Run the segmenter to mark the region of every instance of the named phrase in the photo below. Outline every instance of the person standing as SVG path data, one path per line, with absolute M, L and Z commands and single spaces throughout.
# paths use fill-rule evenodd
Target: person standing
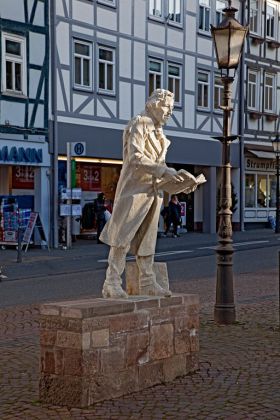
M 178 200 L 178 199 L 177 195 L 172 195 L 169 204 L 169 226 L 170 226 L 172 222 L 173 226 L 173 234 L 172 236 L 176 238 L 180 236 L 177 231 L 178 227 L 181 223 L 181 206 Z
M 105 210 L 106 210 L 105 203 L 105 197 L 104 193 L 100 192 L 94 201 L 93 205 L 94 213 L 96 218 L 97 238 L 97 242 L 98 244 L 102 243 L 99 238 L 100 238 L 101 233 L 106 223 Z

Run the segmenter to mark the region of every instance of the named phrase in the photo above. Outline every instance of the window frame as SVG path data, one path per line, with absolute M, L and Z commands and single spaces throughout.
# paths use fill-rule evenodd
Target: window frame
M 3 95 L 4 94 L 22 96 L 27 96 L 27 64 L 26 41 L 26 37 L 21 36 L 6 32 L 3 32 L 1 37 L 2 45 L 2 86 L 1 86 Z M 6 65 L 7 61 L 12 62 L 13 69 L 16 63 L 19 63 L 21 66 L 21 90 L 15 90 L 15 73 L 13 74 L 13 78 L 12 82 L 14 89 L 7 89 L 7 76 Z M 19 56 L 13 55 L 6 52 L 6 41 L 8 40 L 21 44 L 21 55 Z
M 93 87 L 93 46 L 91 42 L 89 41 L 77 38 L 73 38 L 73 67 L 74 71 L 73 84 L 73 88 L 81 90 L 92 91 Z M 84 69 L 83 68 L 83 64 L 84 60 L 88 60 L 89 62 L 89 82 L 90 82 L 89 86 L 82 84 L 76 84 L 76 77 L 75 58 L 77 57 L 82 58 L 81 69 Z M 75 44 L 77 43 L 89 46 L 90 55 L 88 56 L 76 53 L 75 50 Z M 83 71 L 81 70 L 81 80 L 83 80 Z
M 261 9 L 261 5 L 259 0 L 255 0 L 258 2 L 258 6 L 254 9 L 250 6 L 252 6 L 252 3 L 250 3 L 249 18 L 249 29 L 251 33 L 258 34 L 259 36 L 260 32 L 260 26 L 261 28 L 260 22 L 260 18 L 262 13 Z M 256 16 L 257 30 L 254 30 L 255 28 L 252 29 L 251 24 L 251 18 L 253 22 L 253 18 L 254 18 L 251 13 L 252 11 L 256 12 Z
M 210 0 L 209 0 L 209 4 L 208 6 L 201 2 L 204 0 L 199 0 L 198 5 L 199 9 L 198 16 L 198 28 L 199 32 L 210 35 L 211 14 L 211 4 Z M 209 19 L 209 25 L 208 29 L 205 29 L 205 22 L 206 10 L 208 11 Z M 203 26 L 204 27 L 200 28 L 201 15 L 201 11 L 203 11 Z
M 226 7 L 226 3 L 225 0 L 216 0 L 216 10 L 215 17 L 216 17 L 215 22 L 217 27 L 218 25 L 222 20 L 224 18 L 225 14 L 220 8 L 218 11 L 217 6 L 217 1 L 219 1 L 224 4 L 224 5 L 223 9 L 224 8 Z M 219 16 L 219 22 L 217 18 L 217 17 Z
M 148 9 L 148 13 L 150 18 L 158 20 L 164 20 L 164 13 L 163 0 L 153 0 L 149 0 Z M 152 2 L 155 5 L 157 1 L 161 2 L 160 3 L 160 15 L 155 15 L 157 14 L 150 13 L 151 7 Z M 158 10 L 154 8 L 153 10 Z
M 116 1 L 118 0 L 97 0 L 97 4 L 98 3 L 111 7 L 116 8 Z
M 199 69 L 197 73 L 197 108 L 201 110 L 205 110 L 209 111 L 210 109 L 210 71 Z M 207 96 L 208 100 L 207 106 L 203 105 L 199 105 L 199 86 L 200 84 L 204 86 L 207 86 L 208 92 Z M 199 81 L 199 74 L 201 73 L 206 74 L 208 79 L 208 81 L 207 82 Z M 204 98 L 204 89 L 206 88 L 203 88 L 203 91 L 202 98 Z
M 269 2 L 267 2 L 266 13 L 265 19 L 266 25 L 266 37 L 270 39 L 276 39 L 277 31 L 277 9 L 276 5 L 273 4 Z M 268 17 L 269 15 L 269 20 L 271 23 L 271 19 L 273 16 L 273 36 L 270 34 L 268 34 Z M 274 12 L 273 15 L 269 14 L 268 13 L 268 8 L 270 7 L 272 8 Z M 269 25 L 270 27 L 270 32 L 271 30 L 271 25 Z
M 172 0 L 168 0 L 167 9 L 168 23 L 172 25 L 178 26 L 182 26 L 183 24 L 183 4 L 182 0 Z M 181 3 L 179 5 L 180 11 L 180 20 L 178 23 L 176 20 L 172 19 L 170 19 L 170 5 L 171 1 L 173 2 L 174 8 L 174 17 L 176 17 L 176 3 L 177 1 Z
M 109 95 L 115 95 L 116 87 L 116 49 L 113 47 L 101 44 L 97 46 L 97 92 L 102 94 Z M 112 90 L 105 88 L 106 89 L 100 88 L 100 72 L 99 67 L 100 63 L 105 63 L 103 64 L 110 63 L 112 66 L 113 71 L 112 74 L 112 84 L 113 88 Z M 99 53 L 101 49 L 109 51 L 113 52 L 112 53 L 113 61 L 104 60 L 99 58 Z M 107 71 L 107 66 L 105 66 L 105 84 L 107 87 L 107 77 L 106 79 Z
M 263 89 L 264 99 L 263 104 L 264 108 L 264 112 L 269 113 L 274 113 L 276 108 L 276 104 L 275 85 L 276 79 L 275 74 L 267 72 L 265 74 L 264 72 Z M 266 95 L 267 91 L 270 91 L 271 93 L 272 105 L 272 109 L 267 108 L 266 105 Z M 267 77 L 271 77 L 272 79 L 272 86 L 266 84 L 266 79 Z
M 167 61 L 167 87 L 169 91 L 169 79 L 173 79 L 173 85 L 174 87 L 175 80 L 179 80 L 179 99 L 180 100 L 176 101 L 175 91 L 171 90 L 172 93 L 173 91 L 174 97 L 174 105 L 179 107 L 182 106 L 182 65 L 171 61 Z M 177 67 L 179 70 L 179 76 L 171 75 L 169 75 L 169 66 Z
M 213 87 L 214 85 L 213 100 L 213 108 L 214 112 L 222 112 L 222 109 L 219 107 L 223 105 L 223 92 L 224 88 L 222 83 L 221 81 L 221 77 L 219 73 L 214 73 L 214 82 Z M 216 89 L 220 90 L 219 91 L 219 105 L 217 108 L 215 105 Z M 219 80 L 219 84 L 216 83 L 216 79 L 218 78 Z
M 252 69 L 248 69 L 247 82 L 247 106 L 248 110 L 260 111 L 259 110 L 259 99 L 258 101 L 260 90 L 260 81 L 259 72 L 256 70 Z M 254 107 L 251 103 L 252 93 L 250 93 L 250 88 L 251 86 L 255 86 L 255 95 L 254 99 L 255 105 Z M 250 81 L 250 74 L 255 75 L 256 77 L 256 81 L 255 83 Z
M 148 57 L 148 96 L 150 96 L 152 92 L 156 89 L 158 89 L 155 85 L 155 80 L 153 83 L 154 87 L 151 93 L 150 90 L 150 76 L 151 74 L 156 75 L 160 75 L 160 82 L 161 80 L 160 87 L 158 88 L 162 89 L 163 87 L 163 78 L 164 74 L 163 71 L 163 67 L 164 61 L 156 58 L 150 57 Z M 150 69 L 150 62 L 152 62 L 152 61 L 160 64 L 161 68 L 161 71 L 159 72 L 154 71 Z

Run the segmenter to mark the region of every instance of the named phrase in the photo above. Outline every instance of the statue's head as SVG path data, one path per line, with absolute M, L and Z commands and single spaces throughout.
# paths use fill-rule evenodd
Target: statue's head
M 172 113 L 174 105 L 174 94 L 168 90 L 160 89 L 156 89 L 150 96 L 147 101 L 145 106 L 146 110 L 152 117 L 155 123 L 159 125 L 164 125 Z

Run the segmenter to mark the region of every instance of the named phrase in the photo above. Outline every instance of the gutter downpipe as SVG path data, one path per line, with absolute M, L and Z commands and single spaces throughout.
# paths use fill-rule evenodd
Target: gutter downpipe
M 53 147 L 52 164 L 53 169 L 52 174 L 52 194 L 53 200 L 52 233 L 52 240 L 54 248 L 58 248 L 58 180 L 58 140 L 57 117 L 57 63 L 56 40 L 56 0 L 51 0 L 50 3 L 51 37 L 51 94 L 52 100 L 51 99 L 52 132 Z
M 238 127 L 239 135 L 240 143 L 239 141 L 240 164 L 240 188 L 239 192 L 240 218 L 240 230 L 244 232 L 244 207 L 245 203 L 244 196 L 244 173 L 245 169 L 244 162 L 244 127 L 245 109 L 244 105 L 245 73 L 245 58 L 244 60 L 245 52 L 245 47 L 242 53 L 240 65 L 239 70 L 239 112 Z M 245 20 L 246 0 L 241 0 L 241 11 L 240 20 L 242 25 L 245 26 Z

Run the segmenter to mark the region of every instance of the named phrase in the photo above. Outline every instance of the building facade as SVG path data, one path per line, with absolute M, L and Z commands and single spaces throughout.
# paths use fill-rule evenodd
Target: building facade
M 50 210 L 49 202 L 50 192 L 50 159 L 48 143 L 48 116 L 49 62 L 48 58 L 49 44 L 48 18 L 49 12 L 48 0 L 0 0 L 0 39 L 1 61 L 0 70 L 1 78 L 0 101 L 0 196 L 7 199 L 1 202 L 1 212 L 6 204 L 10 210 L 34 210 L 40 213 L 41 219 L 47 235 L 49 230 Z M 2 236 L 4 227 L 2 213 L 1 222 Z M 11 229 L 16 226 L 13 222 Z
M 276 201 L 276 181 L 275 154 L 273 153 L 272 142 L 279 131 L 279 91 L 280 85 L 279 72 L 280 68 L 279 61 L 280 34 L 279 20 L 280 6 L 279 1 L 267 0 L 249 0 L 244 5 L 244 16 L 250 28 L 250 32 L 247 39 L 244 72 L 244 97 L 245 124 L 243 132 L 244 140 L 244 158 L 242 162 L 244 175 L 244 220 L 245 226 L 267 223 L 268 218 L 275 215 Z
M 83 188 L 83 204 L 92 199 L 98 191 L 103 190 L 112 200 L 122 161 L 122 132 L 128 120 L 144 109 L 145 101 L 154 88 L 164 88 L 172 90 L 175 95 L 175 106 L 173 114 L 165 129 L 171 144 L 167 157 L 167 164 L 178 168 L 185 168 L 195 175 L 204 172 L 208 182 L 188 197 L 180 197 L 186 204 L 186 224 L 188 229 L 210 232 L 216 232 L 216 200 L 220 182 L 221 144 L 211 136 L 220 135 L 222 130 L 222 113 L 219 108 L 222 98 L 222 89 L 219 78 L 210 30 L 210 23 L 215 24 L 221 20 L 226 1 L 206 0 L 92 0 L 57 0 L 51 12 L 52 32 L 52 66 L 57 70 L 52 72 L 52 97 L 51 140 L 55 167 L 54 182 L 54 191 L 62 181 L 67 142 L 86 142 L 86 156 L 76 159 L 76 186 Z M 235 191 L 239 196 L 240 184 L 240 144 L 232 144 L 231 153 L 233 180 Z M 234 109 L 232 127 L 233 133 L 237 134 L 239 113 L 237 102 L 237 79 L 234 84 L 233 101 Z M 240 213 L 238 207 L 233 216 L 233 222 L 238 225 L 240 220 Z

